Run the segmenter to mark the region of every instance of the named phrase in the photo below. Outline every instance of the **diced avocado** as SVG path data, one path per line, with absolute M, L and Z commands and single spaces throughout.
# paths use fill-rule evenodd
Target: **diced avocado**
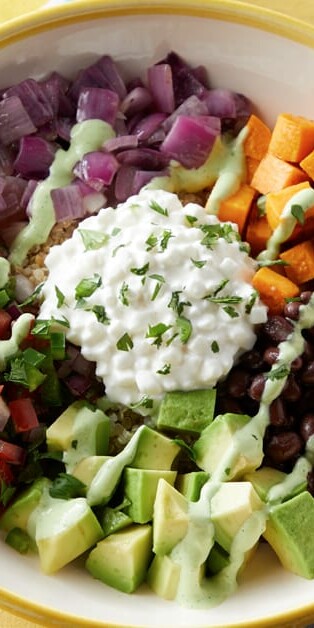
M 211 475 L 220 467 L 227 452 L 233 448 L 235 443 L 234 438 L 235 433 L 245 426 L 252 419 L 247 415 L 228 413 L 217 416 L 211 424 L 203 431 L 193 447 L 196 459 L 196 464 L 202 469 Z M 260 464 L 260 460 L 256 459 L 248 458 L 245 452 L 245 448 L 239 447 L 231 457 L 232 459 L 231 465 L 222 470 L 227 476 L 229 480 L 238 478 L 247 472 L 256 469 Z
M 93 455 L 82 459 L 72 470 L 71 474 L 82 482 L 88 487 L 89 487 L 93 479 L 105 461 L 111 458 L 110 456 L 99 456 Z
M 213 421 L 216 396 L 216 389 L 204 389 L 206 390 L 184 391 L 176 391 L 166 393 L 161 403 L 156 426 L 160 429 L 198 434 Z
M 161 478 L 173 486 L 177 475 L 176 471 L 126 468 L 124 472 L 124 493 L 126 498 L 130 500 L 131 504 L 126 509 L 126 513 L 137 523 L 146 523 L 152 520 L 154 505 L 158 483 Z
M 153 524 L 153 549 L 156 555 L 164 555 L 169 553 L 177 543 L 183 539 L 187 532 L 189 523 L 188 502 L 184 496 L 168 483 L 164 479 L 159 479 L 154 507 Z
M 108 585 L 126 593 L 131 593 L 135 591 L 145 578 L 152 554 L 152 530 L 150 524 L 142 525 L 134 524 L 126 529 L 115 533 L 107 537 L 99 542 L 89 555 L 86 562 L 86 566 L 88 570 L 93 576 Z
M 42 498 L 44 492 L 47 490 L 51 483 L 49 479 L 45 478 L 38 478 L 30 487 L 26 489 L 14 500 L 1 517 L 0 522 L 0 528 L 6 531 L 8 531 L 14 528 L 19 528 L 24 531 L 28 530 L 28 525 L 31 514 L 33 513 L 38 506 Z
M 309 579 L 314 578 L 314 547 L 313 534 L 314 508 L 314 499 L 309 492 L 306 491 L 281 504 L 274 506 L 270 511 L 264 536 L 276 553 L 283 566 L 288 570 L 296 574 Z
M 208 473 L 201 471 L 194 471 L 189 473 L 178 475 L 176 481 L 175 486 L 179 492 L 185 496 L 187 500 L 195 502 L 199 499 L 201 490 L 202 488 L 209 478 Z
M 259 469 L 245 474 L 244 473 L 243 480 L 250 482 L 261 499 L 265 502 L 267 499 L 267 494 L 270 488 L 275 485 L 283 481 L 286 477 L 286 473 L 282 472 L 279 470 L 269 467 L 263 467 Z
M 243 524 L 250 516 L 254 511 L 262 509 L 263 503 L 257 494 L 250 482 L 228 482 L 222 484 L 212 498 L 211 503 L 211 519 L 215 527 L 215 540 L 229 553 L 233 539 Z
M 156 555 L 153 560 L 148 570 L 147 577 L 147 582 L 149 586 L 158 596 L 168 600 L 173 600 L 176 596 L 181 570 L 180 566 L 173 561 L 170 557 L 166 555 L 162 556 Z
M 77 498 L 65 500 L 51 498 L 47 503 L 47 507 L 42 509 L 37 518 L 36 527 L 36 534 L 35 538 L 39 554 L 41 567 L 45 573 L 50 574 L 55 572 L 90 548 L 103 537 L 103 531 L 96 517 L 84 498 Z
M 103 511 L 98 517 L 100 523 L 104 532 L 104 536 L 108 536 L 132 524 L 134 522 L 129 515 L 118 509 L 109 507 L 104 507 Z
M 64 458 L 68 472 L 71 472 L 75 465 L 82 459 L 88 456 L 95 455 L 105 455 L 108 450 L 110 425 L 110 419 L 99 409 L 84 401 L 75 401 L 57 418 L 47 430 L 46 435 L 48 450 L 64 451 Z
M 136 453 L 131 464 L 129 466 L 136 468 L 159 470 L 170 470 L 173 462 L 180 450 L 180 446 L 170 439 L 158 432 L 146 426 L 145 425 L 142 429 L 137 447 Z
M 215 542 L 210 552 L 206 562 L 206 568 L 210 575 L 214 575 L 218 573 L 230 563 L 229 553 L 225 550 L 216 542 Z

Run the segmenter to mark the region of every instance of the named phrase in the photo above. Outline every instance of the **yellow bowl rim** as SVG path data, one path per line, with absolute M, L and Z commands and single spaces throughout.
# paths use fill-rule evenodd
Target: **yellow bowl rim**
M 58 6 L 38 9 L 0 24 L 0 48 L 54 27 L 60 27 L 70 23 L 96 19 L 100 17 L 109 17 L 142 14 L 176 14 L 222 20 L 250 26 L 278 35 L 314 49 L 314 24 L 288 15 L 278 11 L 239 0 L 90 0 L 75 0 Z M 85 627 L 92 628 L 129 628 L 124 624 L 109 624 L 102 621 L 86 619 L 35 603 L 17 595 L 6 589 L 0 588 L 0 606 L 3 610 L 25 619 L 39 623 L 51 621 L 57 625 L 66 623 L 67 628 Z M 281 628 L 291 626 L 291 622 L 308 622 L 314 621 L 314 600 L 312 604 L 293 610 L 278 614 L 274 617 L 242 623 L 228 624 L 228 628 Z M 221 628 L 221 626 L 210 624 L 207 628 Z M 297 623 L 292 625 L 297 628 Z

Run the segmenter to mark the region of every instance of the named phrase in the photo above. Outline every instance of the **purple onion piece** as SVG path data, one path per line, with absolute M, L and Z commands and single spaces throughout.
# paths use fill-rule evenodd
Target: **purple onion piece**
M 201 100 L 195 95 L 191 95 L 180 105 L 175 110 L 171 115 L 166 118 L 162 124 L 162 126 L 166 133 L 168 132 L 176 119 L 180 115 L 189 116 L 193 116 L 208 115 L 208 110 L 207 103 Z
M 71 138 L 71 132 L 72 128 L 76 121 L 71 118 L 63 118 L 61 117 L 56 120 L 56 130 L 58 137 L 67 142 L 70 142 Z
M 57 72 L 52 72 L 45 80 L 41 81 L 41 84 L 44 88 L 52 106 L 55 117 L 59 115 L 67 117 L 73 117 L 75 114 L 75 107 L 73 101 L 68 97 L 67 92 L 70 85 L 70 81 Z
M 17 320 L 22 314 L 23 312 L 19 305 L 16 301 L 11 301 L 7 307 L 6 305 L 6 310 L 9 314 L 12 320 L 13 321 Z
M 82 89 L 88 87 L 98 87 L 108 89 L 116 92 L 120 100 L 124 99 L 127 93 L 125 85 L 123 80 L 116 65 L 110 56 L 105 55 L 86 68 L 80 71 L 69 90 L 69 96 L 76 101 L 77 100 Z
M 28 182 L 19 177 L 8 176 L 6 177 L 0 177 L 0 180 L 2 188 L 1 197 L 4 202 L 4 207 L 0 208 L 0 219 L 7 218 L 14 219 L 14 216 L 25 217 L 25 212 L 24 212 L 21 204 L 21 200 Z
M 155 149 L 149 148 L 137 148 L 119 152 L 117 155 L 117 159 L 121 164 L 134 166 L 146 170 L 157 170 L 163 168 L 169 164 L 169 160 L 168 156 Z
M 24 136 L 20 141 L 18 154 L 14 162 L 15 171 L 19 174 L 27 178 L 43 179 L 48 176 L 50 166 L 53 162 L 56 150 L 56 145 L 38 136 Z
M 191 70 L 193 75 L 202 85 L 208 89 L 209 89 L 208 76 L 207 68 L 203 65 L 199 65 Z
M 73 171 L 75 175 L 94 189 L 98 191 L 102 189 L 104 185 L 106 186 L 110 185 L 119 167 L 119 164 L 117 160 L 112 154 L 101 151 L 94 151 L 84 155 L 83 159 L 77 163 Z
M 176 107 L 183 103 L 190 95 L 195 95 L 201 98 L 207 93 L 207 89 L 196 77 L 191 69 L 185 68 L 181 68 L 177 73 L 173 73 L 173 81 Z
M 155 171 L 149 170 L 151 171 L 145 170 L 139 170 L 137 169 L 134 176 L 132 188 L 132 194 L 138 194 L 142 188 L 146 185 L 153 179 L 156 177 L 162 177 L 169 176 L 169 172 L 167 169 Z
M 13 96 L 18 96 L 29 115 L 33 123 L 37 128 L 53 119 L 54 113 L 52 105 L 45 90 L 44 86 L 33 79 L 27 79 L 11 87 L 5 92 L 5 98 Z
M 103 55 L 96 63 L 97 68 L 99 68 L 106 80 L 111 89 L 117 93 L 121 101 L 126 97 L 127 92 L 125 84 L 117 65 L 109 55 Z
M 9 249 L 17 236 L 27 225 L 29 223 L 25 221 L 12 221 L 11 219 L 9 225 L 5 227 L 1 226 L 1 239 L 6 247 Z
M 133 188 L 134 178 L 137 171 L 137 168 L 133 166 L 126 166 L 122 165 L 118 171 L 115 179 L 114 190 L 114 195 L 118 202 L 123 202 L 133 194 Z
M 21 100 L 18 96 L 13 95 L 4 99 L 0 103 L 0 142 L 5 145 L 9 145 L 15 142 L 24 136 L 34 133 L 37 130 L 30 117 Z
M 237 109 L 236 104 L 235 93 L 228 89 L 218 88 L 209 90 L 204 99 L 204 104 L 205 102 L 207 107 L 209 115 L 217 116 L 221 118 L 235 118 L 237 114 Z
M 204 163 L 212 148 L 218 134 L 217 130 L 211 127 L 208 122 L 199 118 L 184 116 L 179 116 L 175 121 L 164 141 L 159 149 L 178 161 L 187 168 L 195 168 L 199 167 Z
M 166 118 L 166 114 L 157 112 L 148 115 L 138 121 L 134 127 L 131 132 L 138 137 L 141 142 L 148 140 L 157 130 L 161 125 Z
M 13 165 L 15 157 L 15 152 L 11 146 L 5 146 L 0 144 L 0 176 L 5 175 L 12 175 L 14 171 L 14 167 Z
M 82 195 L 78 187 L 74 184 L 71 184 L 51 191 L 51 196 L 54 208 L 56 220 L 57 222 L 66 220 L 70 220 L 78 218 L 82 218 L 85 214 Z
M 122 112 L 118 111 L 116 120 L 114 125 L 113 126 L 115 132 L 117 136 L 123 136 L 128 135 L 128 129 L 126 123 L 125 117 L 120 113 Z
M 99 119 L 104 121 L 111 125 L 114 125 L 116 119 L 119 105 L 119 98 L 117 94 L 110 90 L 92 87 L 90 88 L 86 88 L 81 91 L 78 101 L 76 116 L 77 123 L 85 120 L 94 119 Z
M 175 107 L 175 101 L 174 90 L 171 65 L 165 63 L 161 63 L 148 68 L 148 86 L 156 106 L 160 112 L 169 114 L 172 113 Z
M 104 149 L 109 152 L 113 152 L 127 149 L 136 148 L 138 145 L 138 137 L 135 135 L 128 134 L 130 135 L 123 135 L 108 139 L 103 145 Z
M 28 210 L 31 198 L 39 182 L 37 180 L 31 179 L 27 182 L 27 184 L 22 195 L 20 203 L 21 207 L 26 211 L 26 215 L 29 216 Z
M 121 104 L 120 109 L 126 116 L 131 116 L 135 114 L 143 111 L 149 107 L 152 103 L 152 96 L 150 92 L 146 87 L 142 86 L 138 86 L 131 90 L 124 99 Z
M 83 397 L 89 389 L 91 385 L 91 380 L 83 375 L 77 373 L 73 373 L 64 379 L 64 382 L 72 394 L 77 397 Z

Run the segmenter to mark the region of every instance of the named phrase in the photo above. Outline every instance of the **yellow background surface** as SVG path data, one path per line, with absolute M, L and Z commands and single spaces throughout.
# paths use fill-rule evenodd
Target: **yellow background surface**
M 314 23 L 314 0 L 249 0 L 250 4 L 264 7 L 310 22 Z M 24 14 L 27 12 L 35 11 L 46 4 L 46 0 L 0 0 L 0 22 L 4 22 L 13 18 Z M 0 609 L 0 624 L 1 628 L 34 628 L 38 625 L 16 617 Z

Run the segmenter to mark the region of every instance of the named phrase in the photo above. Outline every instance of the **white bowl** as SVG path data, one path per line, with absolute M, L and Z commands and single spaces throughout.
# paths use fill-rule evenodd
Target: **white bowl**
M 175 0 L 154 3 L 136 0 L 118 1 L 86 0 L 42 11 L 0 27 L 0 88 L 29 76 L 41 77 L 54 68 L 70 76 L 78 69 L 104 53 L 111 54 L 129 76 L 137 74 L 172 49 L 194 64 L 206 64 L 213 87 L 224 86 L 246 94 L 260 110 L 265 120 L 271 124 L 279 112 L 287 111 L 313 117 L 314 105 L 314 28 L 266 9 L 259 9 L 248 4 L 230 0 L 213 1 Z M 120 593 L 92 579 L 78 561 L 54 576 L 42 575 L 36 558 L 22 558 L 1 541 L 0 605 L 29 619 L 54 625 L 79 626 L 112 626 L 194 628 L 203 627 L 304 626 L 314 620 L 314 581 L 305 580 L 283 570 L 274 554 L 266 545 L 261 547 L 242 578 L 237 592 L 219 607 L 202 611 L 188 610 L 156 597 L 145 586 L 131 596 Z

